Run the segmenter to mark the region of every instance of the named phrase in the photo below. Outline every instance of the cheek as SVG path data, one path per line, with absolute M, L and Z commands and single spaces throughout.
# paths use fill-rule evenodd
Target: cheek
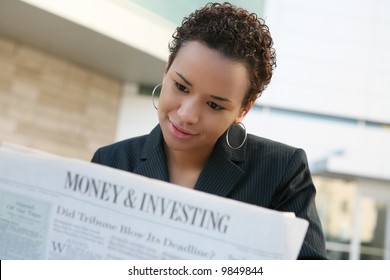
M 164 91 L 165 92 L 162 92 L 159 98 L 158 102 L 159 106 L 158 106 L 160 110 L 160 106 L 162 110 L 166 110 L 168 108 L 173 105 L 173 103 L 174 99 L 171 96 L 173 95 L 168 92 Z
M 229 121 L 225 118 L 220 118 L 213 116 L 211 116 L 204 122 L 207 127 L 207 129 L 209 132 L 209 134 L 212 134 L 218 137 L 222 135 L 229 127 L 231 123 L 230 121 Z
M 172 92 L 165 91 L 163 92 L 162 92 L 158 100 L 158 106 L 157 104 L 158 109 L 157 114 L 158 112 L 158 117 L 160 121 L 166 118 L 169 113 L 177 109 L 178 105 L 178 98 L 174 98 L 174 94 L 170 93 Z

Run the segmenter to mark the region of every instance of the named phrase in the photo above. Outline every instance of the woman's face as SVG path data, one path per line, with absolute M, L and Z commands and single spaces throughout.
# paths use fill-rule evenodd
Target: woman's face
M 249 81 L 247 71 L 243 64 L 230 60 L 218 52 L 197 41 L 191 41 L 181 47 L 169 69 L 164 74 L 163 86 L 158 103 L 158 115 L 164 138 L 169 149 L 181 151 L 211 150 L 219 137 L 227 130 L 229 126 L 242 120 L 249 108 L 243 108 L 242 103 L 249 87 Z

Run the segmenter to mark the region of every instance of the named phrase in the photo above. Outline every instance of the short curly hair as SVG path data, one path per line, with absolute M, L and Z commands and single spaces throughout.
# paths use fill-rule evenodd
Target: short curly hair
M 199 41 L 206 44 L 210 48 L 218 50 L 227 58 L 235 60 L 244 64 L 248 70 L 250 81 L 250 87 L 246 97 L 243 101 L 243 106 L 250 102 L 256 100 L 270 82 L 273 72 L 276 66 L 276 55 L 273 47 L 273 41 L 268 28 L 263 19 L 257 17 L 256 13 L 250 13 L 246 10 L 235 6 L 227 2 L 221 3 L 208 3 L 202 8 L 192 13 L 183 19 L 181 26 L 177 27 L 172 36 L 173 40 L 169 44 L 169 49 L 170 53 L 167 66 L 168 70 L 173 62 L 179 50 L 186 42 L 193 41 Z

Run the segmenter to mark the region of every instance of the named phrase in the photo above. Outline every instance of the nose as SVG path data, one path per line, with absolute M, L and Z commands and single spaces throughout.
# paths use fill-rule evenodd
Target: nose
M 194 98 L 188 97 L 183 100 L 182 101 L 178 110 L 177 113 L 181 120 L 182 121 L 186 123 L 195 124 L 199 122 L 201 112 L 200 107 L 198 103 Z

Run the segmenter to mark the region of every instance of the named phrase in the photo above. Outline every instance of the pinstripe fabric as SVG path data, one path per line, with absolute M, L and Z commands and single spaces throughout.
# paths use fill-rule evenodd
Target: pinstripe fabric
M 298 259 L 326 259 L 325 245 L 324 238 L 314 199 L 316 191 L 312 181 L 305 152 L 300 149 L 295 148 L 267 139 L 252 135 L 248 135 L 247 141 L 240 149 L 232 150 L 227 146 L 224 135 L 219 139 L 208 162 L 198 178 L 195 189 L 201 191 L 281 211 L 294 212 L 297 216 L 309 220 L 309 228 L 299 255 Z M 150 134 L 126 140 L 98 149 L 92 158 L 92 162 L 98 163 L 164 181 L 169 181 L 166 160 L 163 148 L 163 142 L 161 130 L 158 125 Z

